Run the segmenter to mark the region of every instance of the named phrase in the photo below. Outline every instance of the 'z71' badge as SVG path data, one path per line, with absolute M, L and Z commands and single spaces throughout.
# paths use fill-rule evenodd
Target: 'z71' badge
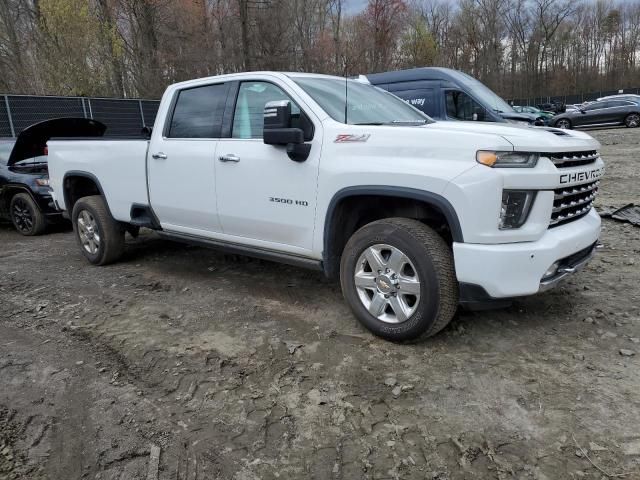
M 333 143 L 345 143 L 362 142 L 366 142 L 370 138 L 371 134 L 338 134 Z
M 603 167 L 597 169 L 589 171 L 584 171 L 564 174 L 560 175 L 560 184 L 566 184 L 570 183 L 583 182 L 594 181 L 600 178 L 603 174 Z

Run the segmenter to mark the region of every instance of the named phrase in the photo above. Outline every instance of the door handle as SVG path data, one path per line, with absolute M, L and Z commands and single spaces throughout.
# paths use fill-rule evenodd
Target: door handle
M 162 152 L 157 152 L 159 153 L 152 154 L 152 158 L 155 159 L 160 159 L 165 160 L 168 158 L 166 154 Z
M 234 154 L 228 154 L 219 157 L 219 161 L 224 162 L 232 162 L 236 163 L 240 161 L 240 157 Z

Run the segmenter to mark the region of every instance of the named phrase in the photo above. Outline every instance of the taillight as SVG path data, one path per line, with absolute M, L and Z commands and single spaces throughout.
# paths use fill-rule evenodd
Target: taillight
M 43 155 L 46 156 L 48 155 L 48 146 L 45 146 L 43 151 Z

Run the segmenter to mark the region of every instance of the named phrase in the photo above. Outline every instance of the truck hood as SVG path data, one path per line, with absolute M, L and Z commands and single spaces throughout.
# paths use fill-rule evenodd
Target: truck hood
M 491 134 L 499 136 L 513 145 L 514 150 L 534 152 L 554 152 L 596 150 L 600 148 L 600 143 L 585 132 L 544 127 L 539 127 L 524 125 L 483 122 L 463 122 L 449 121 L 447 122 L 437 122 L 427 125 L 425 128 L 464 132 L 479 134 Z

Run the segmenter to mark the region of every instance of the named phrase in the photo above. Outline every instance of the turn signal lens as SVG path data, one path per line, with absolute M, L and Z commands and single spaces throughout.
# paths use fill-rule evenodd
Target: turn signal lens
M 35 181 L 38 186 L 49 186 L 49 179 L 47 178 L 40 178 Z
M 476 157 L 478 163 L 491 167 L 495 164 L 498 158 L 496 152 L 484 151 L 478 151 Z
M 477 162 L 490 167 L 517 168 L 533 168 L 537 163 L 539 156 L 537 153 L 521 152 L 507 152 L 485 151 L 478 151 L 476 155 Z

